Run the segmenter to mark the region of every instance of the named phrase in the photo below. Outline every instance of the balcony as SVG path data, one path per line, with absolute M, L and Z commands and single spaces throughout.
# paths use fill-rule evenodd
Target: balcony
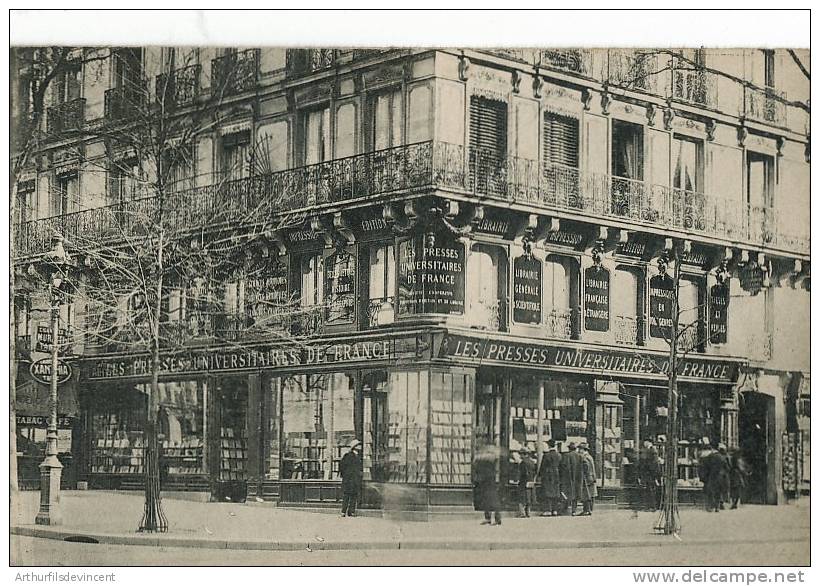
M 543 49 L 535 52 L 535 57 L 539 66 L 577 74 L 587 77 L 593 77 L 595 72 L 595 63 L 598 56 L 594 50 L 582 49 Z
M 236 95 L 256 88 L 258 65 L 258 49 L 248 49 L 243 51 L 228 53 L 212 60 L 211 65 L 212 78 L 211 83 L 211 92 L 225 97 Z
M 773 355 L 773 338 L 772 334 L 765 333 L 761 334 L 754 334 L 747 337 L 747 358 L 752 362 L 766 362 L 771 360 Z
M 642 324 L 642 320 L 635 316 L 629 316 L 619 315 L 614 317 L 614 338 L 617 343 L 632 346 L 639 344 L 640 338 L 639 334 Z
M 47 112 L 46 127 L 48 135 L 56 135 L 73 130 L 79 130 L 84 125 L 85 119 L 85 99 L 79 98 L 49 108 Z
M 197 63 L 175 70 L 169 74 L 161 74 L 156 77 L 155 92 L 158 104 L 163 104 L 167 110 L 188 106 L 195 101 L 199 93 L 201 68 Z
M 680 62 L 673 71 L 671 97 L 675 100 L 703 107 L 712 108 L 717 108 L 717 79 L 715 75 L 702 69 L 688 67 Z
M 749 87 L 744 88 L 744 110 L 741 114 L 751 120 L 783 127 L 786 126 L 786 94 L 772 88 L 768 88 L 761 90 Z
M 658 55 L 648 51 L 620 49 L 613 49 L 608 51 L 607 68 L 606 76 L 608 81 L 613 85 L 627 89 L 639 90 L 653 93 L 657 91 L 659 70 Z
M 172 231 L 185 231 L 196 227 L 259 222 L 285 212 L 304 211 L 356 201 L 370 201 L 377 197 L 436 189 L 479 198 L 527 204 L 548 211 L 565 211 L 592 220 L 603 218 L 643 225 L 666 231 L 671 230 L 753 244 L 784 247 L 808 255 L 809 236 L 797 236 L 782 232 L 773 208 L 740 205 L 735 201 L 712 195 L 554 165 L 544 166 L 537 161 L 488 153 L 442 142 L 421 142 L 283 171 L 168 193 L 160 211 L 155 198 L 150 197 L 14 225 L 15 255 L 29 255 L 48 250 L 55 231 L 70 239 L 114 239 L 132 231 L 144 230 L 147 223 L 161 221 Z
M 107 121 L 112 122 L 126 121 L 135 117 L 142 111 L 146 103 L 146 94 L 145 89 L 136 84 L 130 85 L 110 89 L 105 92 L 104 101 L 104 116 Z
M 544 317 L 544 324 L 546 331 L 546 336 L 550 338 L 561 339 L 573 339 L 573 311 L 570 309 L 551 309 Z
M 493 299 L 480 299 L 472 301 L 466 314 L 471 327 L 491 331 L 502 331 L 506 330 L 506 304 L 503 300 Z

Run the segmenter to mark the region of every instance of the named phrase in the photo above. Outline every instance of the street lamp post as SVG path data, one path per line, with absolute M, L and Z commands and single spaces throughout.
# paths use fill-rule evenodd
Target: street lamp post
M 63 291 L 67 284 L 66 273 L 71 264 L 71 260 L 64 248 L 62 239 L 57 239 L 53 249 L 45 255 L 43 266 L 49 279 L 49 286 L 52 336 L 49 411 L 45 459 L 40 465 L 40 507 L 34 522 L 39 525 L 59 525 L 63 522 L 60 507 L 60 485 L 63 466 L 58 458 L 58 375 L 59 353 L 59 317 Z

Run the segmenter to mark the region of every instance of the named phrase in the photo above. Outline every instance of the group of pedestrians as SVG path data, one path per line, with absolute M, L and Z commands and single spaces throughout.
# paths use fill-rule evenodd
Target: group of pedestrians
M 725 445 L 720 443 L 715 451 L 707 444 L 701 452 L 699 463 L 699 476 L 703 484 L 703 490 L 706 503 L 706 511 L 717 512 L 726 508 L 726 504 L 731 503 L 731 509 L 737 509 L 745 486 L 748 472 L 745 462 L 736 448 L 728 452 Z
M 539 465 L 531 452 L 524 446 L 511 452 L 510 481 L 514 486 L 519 517 L 529 517 L 535 500 L 534 495 L 537 478 L 540 498 L 543 509 L 541 516 L 557 516 L 562 514 L 591 516 L 597 494 L 595 463 L 586 443 L 568 444 L 568 451 L 562 454 L 558 451 L 554 440 L 548 440 Z M 484 524 L 501 525 L 500 502 L 496 477 L 496 467 L 499 450 L 493 446 L 484 446 L 477 454 L 473 469 L 474 481 L 474 497 L 476 509 L 484 511 Z M 582 504 L 582 512 L 577 512 L 578 502 Z

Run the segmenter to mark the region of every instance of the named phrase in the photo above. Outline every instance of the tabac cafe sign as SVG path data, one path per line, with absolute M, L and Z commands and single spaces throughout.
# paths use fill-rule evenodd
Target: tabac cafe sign
M 299 347 L 279 345 L 275 346 L 262 346 L 244 349 L 230 349 L 226 348 L 191 351 L 162 357 L 160 363 L 160 375 L 198 374 L 339 364 L 360 363 L 417 356 L 417 341 L 415 337 L 352 341 L 336 341 Z M 100 380 L 116 378 L 143 377 L 150 375 L 150 358 L 146 355 L 129 357 L 105 358 L 89 361 L 85 380 Z
M 651 355 L 647 353 L 635 353 L 612 350 L 584 349 L 561 346 L 542 345 L 511 341 L 477 338 L 455 335 L 446 335 L 439 351 L 439 358 L 459 358 L 515 366 L 584 372 L 591 374 L 602 374 L 658 378 L 667 374 L 669 369 L 668 359 L 662 355 Z M 737 375 L 737 364 L 726 361 L 718 361 L 686 357 L 679 362 L 678 374 L 682 379 L 726 383 L 733 382 Z
M 31 377 L 38 382 L 45 385 L 51 384 L 52 369 L 51 358 L 45 358 L 31 363 L 29 370 Z M 61 384 L 69 380 L 73 374 L 70 365 L 58 359 L 57 370 L 57 384 Z

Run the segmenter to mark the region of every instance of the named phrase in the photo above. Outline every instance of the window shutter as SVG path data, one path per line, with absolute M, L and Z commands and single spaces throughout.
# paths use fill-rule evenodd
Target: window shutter
M 473 152 L 479 152 L 484 157 L 489 157 L 498 160 L 503 159 L 507 152 L 507 104 L 501 101 L 493 100 L 479 96 L 472 96 L 470 104 L 470 147 Z
M 545 165 L 552 165 L 556 164 L 574 168 L 578 168 L 579 154 L 579 125 L 576 119 L 551 113 L 545 113 L 543 143 Z

